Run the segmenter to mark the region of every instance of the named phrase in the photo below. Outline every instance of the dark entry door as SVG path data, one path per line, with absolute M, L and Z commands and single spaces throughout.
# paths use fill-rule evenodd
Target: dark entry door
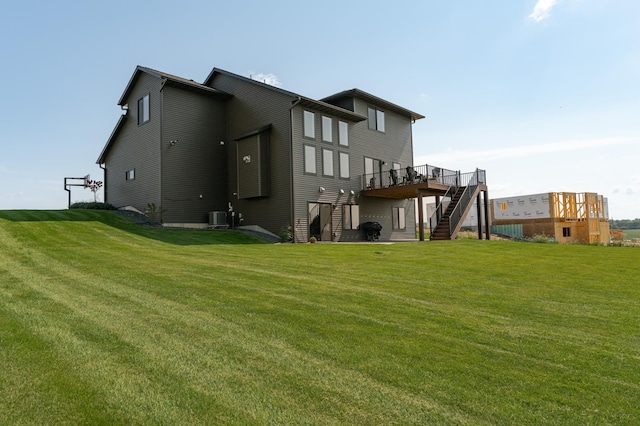
M 332 241 L 332 204 L 328 203 L 309 203 L 309 235 L 314 237 L 320 241 Z

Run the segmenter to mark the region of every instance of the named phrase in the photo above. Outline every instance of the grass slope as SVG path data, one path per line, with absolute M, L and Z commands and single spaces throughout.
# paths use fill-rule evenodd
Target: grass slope
M 0 211 L 0 419 L 9 424 L 635 424 L 640 423 L 640 298 L 637 248 L 534 244 L 475 240 L 393 244 L 331 244 L 271 245 L 231 231 L 215 232 L 153 229 L 131 224 L 111 212 L 75 211 Z

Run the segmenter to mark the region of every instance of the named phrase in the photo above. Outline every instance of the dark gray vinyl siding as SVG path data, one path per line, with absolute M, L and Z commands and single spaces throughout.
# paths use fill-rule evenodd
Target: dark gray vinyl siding
M 334 137 L 332 143 L 323 142 L 321 129 L 322 123 L 321 117 L 330 115 L 318 112 L 308 107 L 296 106 L 292 111 L 293 143 L 292 147 L 294 186 L 294 236 L 296 242 L 307 242 L 309 237 L 309 228 L 308 207 L 309 203 L 330 203 L 335 207 L 332 214 L 332 231 L 334 241 L 349 241 L 360 240 L 360 232 L 356 230 L 343 230 L 342 204 L 361 204 L 358 195 L 360 189 L 358 171 L 356 165 L 357 159 L 354 155 L 354 142 L 357 147 L 358 141 L 352 138 L 355 124 L 349 122 L 349 148 L 339 145 L 338 136 L 338 118 L 332 117 L 333 132 Z M 303 110 L 311 111 L 316 113 L 315 126 L 315 140 L 303 137 Z M 306 174 L 304 170 L 304 145 L 316 147 L 316 175 Z M 334 177 L 323 176 L 323 148 L 333 150 Z M 340 151 L 350 154 L 350 179 L 340 179 L 340 168 L 339 155 Z M 324 187 L 324 191 L 320 193 L 320 187 Z
M 309 108 L 296 107 L 293 111 L 293 153 L 295 232 L 297 242 L 308 241 L 308 202 L 332 203 L 336 207 L 333 211 L 332 222 L 334 240 L 339 241 L 364 240 L 364 235 L 361 231 L 351 230 L 343 230 L 342 211 L 342 204 L 360 204 L 360 224 L 369 221 L 379 222 L 383 226 L 381 240 L 415 239 L 415 216 L 414 199 L 400 200 L 366 197 L 359 194 L 362 187 L 361 180 L 364 173 L 364 156 L 386 161 L 383 170 L 388 170 L 395 161 L 405 167 L 412 164 L 412 137 L 411 120 L 407 117 L 385 110 L 385 133 L 369 129 L 367 121 L 349 124 L 349 147 L 341 147 L 335 137 L 333 145 L 321 141 L 321 113 L 316 114 L 316 141 L 303 137 L 302 119 L 302 111 Z M 304 174 L 304 144 L 317 146 L 317 175 Z M 334 149 L 334 177 L 322 176 L 322 147 Z M 405 207 L 407 230 L 392 230 L 392 217 L 393 207 Z M 339 179 L 339 152 L 347 152 L 350 157 L 350 180 Z M 357 113 L 366 116 L 368 103 L 356 99 L 354 105 Z M 337 134 L 338 119 L 334 119 L 334 135 Z M 320 192 L 319 187 L 324 187 L 324 192 Z M 352 189 L 356 195 L 349 194 Z M 341 194 L 340 189 L 345 191 Z
M 365 143 L 358 143 L 355 148 L 357 159 L 356 163 L 358 176 L 364 175 L 364 157 L 366 156 L 384 161 L 383 171 L 389 170 L 394 162 L 402 164 L 401 177 L 404 173 L 404 168 L 409 165 L 413 165 L 412 126 L 410 117 L 401 115 L 378 106 L 359 99 L 354 99 L 355 112 L 366 116 L 368 107 L 372 106 L 385 112 L 385 133 L 369 129 L 367 121 L 360 122 L 354 128 L 354 138 Z M 398 200 L 368 197 L 364 197 L 360 211 L 361 215 L 361 222 L 372 221 L 379 222 L 383 227 L 380 239 L 415 239 L 415 200 Z M 392 207 L 405 207 L 406 231 L 392 230 Z
M 237 183 L 237 195 L 238 199 L 247 199 L 261 197 L 268 197 L 270 194 L 270 160 L 269 139 L 270 129 L 251 136 L 237 140 L 237 157 L 236 161 L 238 176 Z
M 164 223 L 208 223 L 208 211 L 227 211 L 227 146 L 225 101 L 216 97 L 166 85 L 162 91 L 163 118 L 162 127 L 162 187 L 163 199 L 162 206 L 166 211 L 163 216 Z
M 159 149 L 160 137 L 160 94 L 161 80 L 144 74 L 141 75 L 127 100 L 129 107 L 123 127 L 105 159 L 106 174 L 106 180 L 105 184 L 106 196 L 110 203 L 117 207 L 132 206 L 142 211 L 146 209 L 148 203 L 161 204 L 160 185 L 160 153 Z M 138 125 L 138 100 L 146 94 L 150 94 L 150 120 L 142 125 Z M 135 180 L 125 181 L 125 173 L 135 168 Z
M 228 134 L 231 141 L 228 146 L 228 158 L 229 182 L 228 199 L 232 203 L 234 211 L 241 214 L 244 218 L 243 225 L 258 225 L 277 235 L 283 227 L 291 226 L 291 212 L 290 125 L 289 113 L 292 102 L 295 98 L 267 86 L 224 74 L 217 74 L 210 85 L 234 96 L 227 102 Z M 269 196 L 249 199 L 239 199 L 232 194 L 238 193 L 237 144 L 234 140 L 242 135 L 270 124 L 273 125 L 268 131 L 269 143 L 269 170 L 270 177 Z

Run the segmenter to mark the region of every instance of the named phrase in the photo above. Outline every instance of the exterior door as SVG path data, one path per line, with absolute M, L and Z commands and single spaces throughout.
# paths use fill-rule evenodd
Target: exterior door
M 309 233 L 310 237 L 314 237 L 320 241 L 332 241 L 332 216 L 333 206 L 329 203 L 308 203 L 309 215 Z
M 372 188 L 378 188 L 382 186 L 382 162 L 381 160 L 365 157 L 365 180 L 366 178 L 365 186 Z

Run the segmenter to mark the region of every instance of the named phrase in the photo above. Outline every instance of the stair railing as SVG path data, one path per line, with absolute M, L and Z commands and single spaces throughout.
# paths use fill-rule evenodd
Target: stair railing
M 462 186 L 464 187 L 464 191 L 449 217 L 449 235 L 451 236 L 458 225 L 463 218 L 463 215 L 470 203 L 472 203 L 473 196 L 479 184 L 484 182 L 484 171 L 477 168 L 475 172 L 466 174 L 461 177 L 461 182 L 467 184 Z
M 450 203 L 458 189 L 456 185 L 451 185 L 447 190 L 443 196 L 441 197 L 440 201 L 436 206 L 434 213 L 430 216 L 429 220 L 429 224 L 431 233 L 435 230 L 443 216 L 445 210 L 444 203 L 448 199 Z M 443 176 L 443 181 L 448 182 L 455 182 L 455 179 L 451 177 L 458 175 L 456 174 L 453 175 Z

